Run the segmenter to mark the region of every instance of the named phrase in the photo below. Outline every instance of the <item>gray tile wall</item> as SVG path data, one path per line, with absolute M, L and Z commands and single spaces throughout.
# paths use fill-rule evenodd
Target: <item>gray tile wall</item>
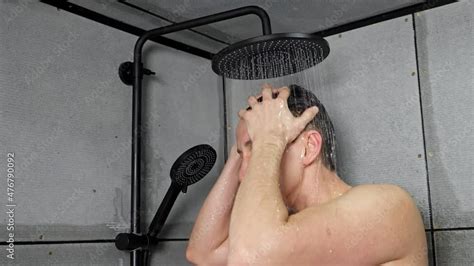
M 474 180 L 473 176 L 474 166 L 474 112 L 472 106 L 474 99 L 474 53 L 473 49 L 474 45 L 473 23 L 474 3 L 467 1 L 420 13 L 416 15 L 417 46 L 419 53 L 420 78 L 425 126 L 425 131 L 433 209 L 434 228 L 457 227 L 474 227 L 474 215 L 473 200 Z
M 12 261 L 6 261 L 3 253 L 1 260 L 0 258 L 1 265 L 20 265 L 24 266 L 31 265 L 105 265 L 109 266 L 116 265 L 116 266 L 129 265 L 129 256 L 126 254 L 116 249 L 113 243 L 88 243 L 84 244 L 48 244 L 26 245 L 17 245 L 15 248 L 15 259 Z
M 145 154 L 144 175 L 145 183 L 144 187 L 146 211 L 145 216 L 145 223 L 149 225 L 171 183 L 170 174 L 171 167 L 177 158 L 188 149 L 199 144 L 209 144 L 216 150 L 218 157 L 215 165 L 210 173 L 204 179 L 189 187 L 188 192 L 179 196 L 167 221 L 160 236 L 166 238 L 187 238 L 190 234 L 195 219 L 207 193 L 216 180 L 224 164 L 224 119 L 222 79 L 211 70 L 211 65 L 209 60 L 188 55 L 180 51 L 168 49 L 155 45 L 145 47 L 146 65 L 157 72 L 157 77 L 148 78 L 144 98 L 144 121 L 147 125 L 144 140 Z
M 451 231 L 435 232 L 436 259 L 437 265 L 457 265 L 455 266 L 461 265 L 466 266 L 470 265 L 474 265 L 473 249 L 474 245 L 474 230 L 468 231 Z
M 111 242 L 103 244 L 46 244 L 50 241 L 70 241 L 113 240 L 117 233 L 129 230 L 130 185 L 131 87 L 122 84 L 116 72 L 120 63 L 131 60 L 136 37 L 38 2 L 1 1 L 0 6 L 1 19 L 0 30 L 0 151 L 2 155 L 2 171 L 6 171 L 6 152 L 15 152 L 16 161 L 15 202 L 15 241 L 35 241 L 35 245 L 17 244 L 15 265 L 69 265 L 73 264 L 116 265 L 128 265 L 129 258 L 127 253 L 117 251 Z M 214 147 L 218 155 L 214 168 L 203 180 L 189 187 L 187 193 L 179 195 L 160 237 L 187 240 L 200 207 L 223 165 L 224 155 L 224 120 L 222 79 L 213 73 L 208 60 L 149 42 L 144 49 L 146 67 L 155 71 L 158 75 L 146 79 L 143 92 L 143 131 L 144 139 L 143 186 L 144 228 L 149 224 L 170 185 L 170 169 L 175 160 L 186 150 L 196 145 L 205 143 Z M 187 241 L 163 241 L 152 258 L 156 265 L 184 264 Z M 0 243 L 7 240 L 7 215 L 2 207 L 0 218 Z M 1 251 L 0 266 L 10 262 Z M 6 191 L 6 180 L 1 180 L 0 189 Z M 6 201 L 6 194 L 2 194 L 2 206 Z
M 116 74 L 118 65 L 123 61 L 130 60 L 134 39 L 128 34 L 115 30 L 37 2 L 1 1 L 0 6 L 2 22 L 0 26 L 0 104 L 1 108 L 0 131 L 0 146 L 3 162 L 7 152 L 15 152 L 16 168 L 15 192 L 17 241 L 40 241 L 94 239 L 111 239 L 115 234 L 114 225 L 123 230 L 129 227 L 129 214 L 127 210 L 129 205 L 130 161 L 128 153 L 130 133 L 131 94 L 129 88 L 121 83 Z M 5 226 L 0 226 L 0 240 L 6 235 Z M 0 215 L 1 224 L 5 224 L 6 214 L 2 211 Z M 6 188 L 6 180 L 2 180 L 1 189 Z M 2 162 L 1 171 L 5 171 L 6 164 Z M 6 195 L 2 194 L 2 202 L 6 201 Z
M 323 64 L 300 75 L 270 81 L 278 85 L 298 82 L 313 88 L 326 106 L 335 124 L 338 140 L 339 172 L 350 184 L 392 182 L 401 185 L 413 195 L 423 215 L 429 244 L 430 265 L 470 265 L 474 264 L 472 236 L 473 218 L 472 138 L 473 66 L 472 3 L 466 1 L 381 23 L 330 37 L 331 54 Z M 117 65 L 130 59 L 135 37 L 44 5 L 29 3 L 12 13 L 18 3 L 7 1 L 0 4 L 0 12 L 5 21 L 0 27 L 1 42 L 0 51 L 0 141 L 2 152 L 15 151 L 17 158 L 17 241 L 113 239 L 117 232 L 127 230 L 129 225 L 130 133 L 130 88 L 122 84 L 116 76 Z M 222 80 L 212 73 L 209 61 L 161 46 L 149 44 L 146 48 L 146 66 L 157 72 L 157 76 L 147 79 L 144 92 L 144 140 L 145 224 L 149 223 L 170 184 L 169 170 L 175 159 L 188 148 L 206 142 L 217 150 L 218 160 L 210 175 L 179 196 L 160 237 L 184 240 L 162 242 L 152 257 L 153 265 L 187 265 L 184 254 L 195 217 L 224 163 L 224 140 L 227 134 L 229 147 L 234 143 L 234 128 L 238 110 L 244 107 L 246 96 L 259 90 L 260 82 L 225 81 L 227 117 L 223 116 Z M 95 244 L 17 245 L 18 265 L 75 264 L 128 265 L 128 254 L 116 251 L 112 243 Z M 5 212 L 0 212 L 0 241 L 5 241 Z M 230 128 L 223 128 L 225 118 Z M 430 200 L 432 207 L 432 221 L 430 217 Z M 431 221 L 436 231 L 431 233 Z M 19 33 L 28 33 L 28 39 Z M 428 194 L 427 175 L 430 183 Z
M 474 265 L 474 207 L 473 202 L 474 178 L 473 174 L 474 156 L 474 112 L 472 106 L 474 99 L 474 43 L 473 24 L 474 5 L 472 1 L 462 1 L 457 3 L 415 14 L 416 43 L 418 51 L 419 72 L 425 134 L 428 170 L 430 188 L 434 234 L 434 245 L 437 265 Z

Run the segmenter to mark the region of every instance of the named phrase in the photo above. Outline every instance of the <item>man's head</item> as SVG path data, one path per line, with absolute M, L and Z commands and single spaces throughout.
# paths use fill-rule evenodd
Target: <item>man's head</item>
M 301 134 L 292 143 L 288 144 L 282 159 L 281 168 L 281 185 L 289 189 L 295 185 L 301 177 L 307 167 L 318 164 L 326 168 L 330 171 L 336 172 L 335 136 L 333 125 L 325 108 L 312 92 L 297 85 L 289 85 L 290 95 L 287 101 L 288 107 L 294 116 L 299 117 L 308 107 L 317 106 L 319 111 L 312 121 L 308 124 Z M 236 129 L 236 137 L 237 147 L 242 157 L 242 163 L 239 175 L 240 181 L 244 177 L 246 172 L 251 153 L 252 146 L 244 120 L 240 120 Z

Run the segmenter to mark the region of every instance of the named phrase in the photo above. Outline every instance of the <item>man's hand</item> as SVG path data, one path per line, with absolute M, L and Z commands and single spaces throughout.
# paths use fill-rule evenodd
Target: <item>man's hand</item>
M 284 87 L 277 89 L 272 89 L 270 85 L 266 84 L 262 88 L 262 101 L 260 102 L 253 96 L 249 97 L 250 110 L 243 109 L 239 111 L 239 117 L 243 119 L 246 123 L 250 139 L 254 142 L 259 141 L 276 143 L 276 142 L 285 146 L 296 138 L 310 121 L 314 118 L 318 111 L 316 106 L 306 109 L 300 117 L 294 117 L 290 111 L 287 104 L 287 100 L 290 94 L 289 87 Z M 274 100 L 271 93 L 278 93 L 278 95 Z

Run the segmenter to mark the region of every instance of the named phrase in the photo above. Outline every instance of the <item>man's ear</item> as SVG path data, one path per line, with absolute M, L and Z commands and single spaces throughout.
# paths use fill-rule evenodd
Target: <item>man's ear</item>
M 305 154 L 303 158 L 303 162 L 305 166 L 312 164 L 315 161 L 322 150 L 322 137 L 320 133 L 316 130 L 309 130 L 304 133 L 305 143 Z

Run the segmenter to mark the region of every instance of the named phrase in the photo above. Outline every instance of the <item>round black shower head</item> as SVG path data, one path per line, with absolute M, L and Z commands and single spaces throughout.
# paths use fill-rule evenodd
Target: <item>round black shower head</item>
M 212 69 L 216 73 L 227 78 L 249 80 L 274 78 L 299 72 L 311 67 L 321 62 L 328 56 L 330 50 L 327 41 L 318 35 L 299 33 L 280 33 L 276 34 L 265 35 L 241 41 L 231 45 L 225 48 L 215 55 L 212 60 Z

